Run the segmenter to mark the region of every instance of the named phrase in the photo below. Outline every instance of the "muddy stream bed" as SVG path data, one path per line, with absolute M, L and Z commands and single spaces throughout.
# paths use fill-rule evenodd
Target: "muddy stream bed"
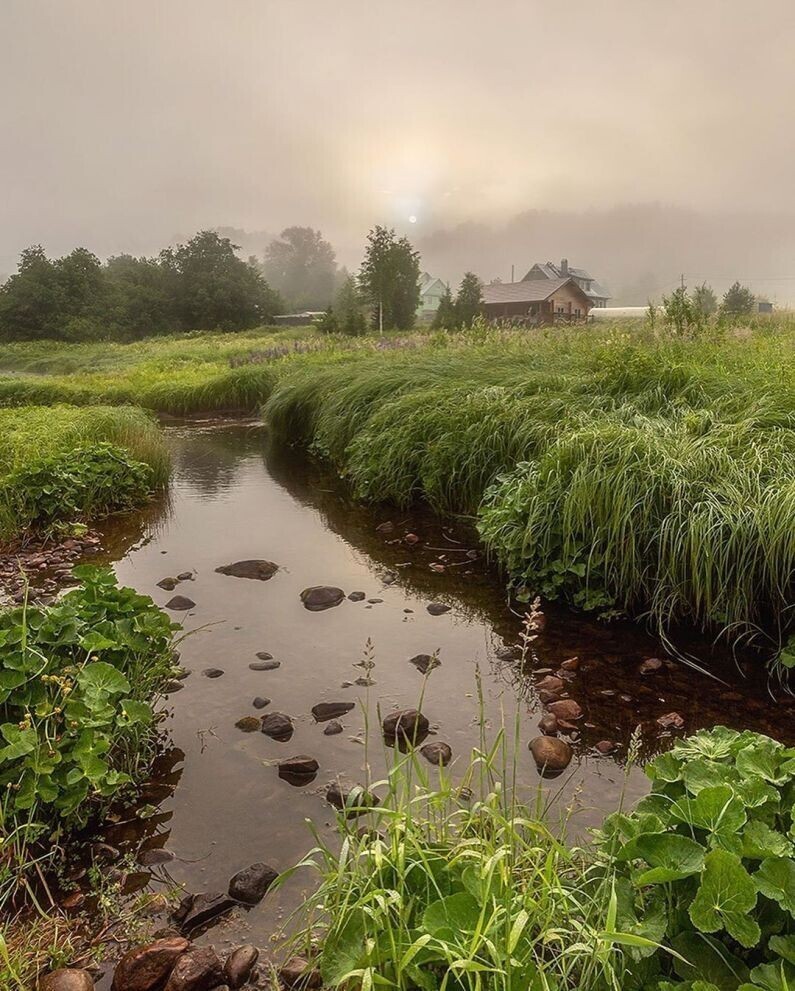
M 423 705 L 436 740 L 448 743 L 453 750 L 452 777 L 463 770 L 479 738 L 476 672 L 481 673 L 486 721 L 492 732 L 521 720 L 517 778 L 524 795 L 531 799 L 540 787 L 560 808 L 575 805 L 571 828 L 582 834 L 616 806 L 623 787 L 630 801 L 647 790 L 641 770 L 624 775 L 626 748 L 634 728 L 643 726 L 642 755 L 645 759 L 669 745 L 673 735 L 720 723 L 766 732 L 789 744 L 795 740 L 795 713 L 789 699 L 771 699 L 765 678 L 744 676 L 742 662 L 709 657 L 708 644 L 688 645 L 719 670 L 725 685 L 673 662 L 645 675 L 638 672 L 644 659 L 665 658 L 660 643 L 629 622 L 600 623 L 545 603 L 546 626 L 524 666 L 516 646 L 522 630 L 520 607 L 508 605 L 501 576 L 465 551 L 477 549 L 473 531 L 427 513 L 357 505 L 338 482 L 302 457 L 269 450 L 265 429 L 249 422 L 208 422 L 166 427 L 175 462 L 170 494 L 162 505 L 105 526 L 101 559 L 111 561 L 121 582 L 152 596 L 162 606 L 178 593 L 196 601 L 189 613 L 171 613 L 193 632 L 181 645 L 181 663 L 191 671 L 181 690 L 167 697 L 164 746 L 157 778 L 145 789 L 144 800 L 157 810 L 146 819 L 124 818 L 105 833 L 107 842 L 149 864 L 128 876 L 128 889 L 225 891 L 233 873 L 259 860 L 281 870 L 295 863 L 314 845 L 306 819 L 333 843 L 335 812 L 324 802 L 325 787 L 339 775 L 351 783 L 371 778 L 382 778 L 388 761 L 378 730 L 378 713 L 416 705 L 425 679 L 408 659 L 437 651 L 441 665 L 428 676 Z M 526 744 L 537 735 L 543 708 L 534 685 L 573 656 L 580 659 L 563 690 L 585 710 L 572 743 L 576 754 L 566 774 L 542 782 Z M 249 911 L 238 909 L 200 938 L 220 946 L 249 941 L 266 948 L 315 879 L 305 870 Z M 235 727 L 240 719 L 274 711 L 290 715 L 295 725 L 291 740 L 283 742 Z M 365 597 L 317 613 L 303 608 L 301 590 L 318 584 L 365 592 Z M 269 581 L 245 580 L 216 573 L 216 567 L 251 557 L 275 561 L 280 569 Z M 280 778 L 273 762 L 298 754 L 310 755 L 320 763 L 316 778 L 298 787 Z M 342 718 L 343 732 L 329 737 L 310 714 L 317 702 L 356 702 Z M 374 663 L 369 689 L 355 684 L 368 639 Z M 170 592 L 157 586 L 160 579 L 189 571 L 195 575 Z M 672 712 L 682 716 L 683 729 L 664 730 L 655 720 Z M 272 670 L 251 670 L 261 651 L 280 664 Z M 435 617 L 426 610 L 429 602 L 445 603 L 450 610 Z M 369 706 L 370 740 L 366 750 L 363 705 Z M 264 710 L 253 707 L 257 696 L 272 700 Z M 612 754 L 600 754 L 597 743 L 615 744 Z M 214 667 L 224 674 L 209 678 L 202 673 Z M 421 538 L 410 547 L 405 534 Z

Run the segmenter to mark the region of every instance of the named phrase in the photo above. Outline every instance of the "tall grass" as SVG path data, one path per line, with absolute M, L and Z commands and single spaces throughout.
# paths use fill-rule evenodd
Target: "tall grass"
M 710 340 L 659 340 L 646 333 L 580 331 L 544 334 L 484 333 L 409 352 L 362 356 L 319 369 L 298 367 L 281 375 L 264 409 L 264 417 L 279 438 L 304 445 L 336 464 L 362 498 L 406 503 L 422 497 L 439 511 L 478 514 L 481 532 L 490 549 L 520 584 L 589 607 L 613 607 L 649 615 L 661 630 L 681 620 L 737 637 L 760 637 L 779 645 L 794 622 L 795 573 L 795 334 L 785 328 L 779 336 L 720 337 Z

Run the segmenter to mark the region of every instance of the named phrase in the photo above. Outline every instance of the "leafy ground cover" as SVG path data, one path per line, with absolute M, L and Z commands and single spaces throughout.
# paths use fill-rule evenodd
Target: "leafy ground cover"
M 0 904 L 31 866 L 33 856 L 46 837 L 48 851 L 38 851 L 45 859 L 71 831 L 101 814 L 111 800 L 146 774 L 153 751 L 153 711 L 151 705 L 172 671 L 172 623 L 150 598 L 118 586 L 111 570 L 80 565 L 74 572 L 82 584 L 48 607 L 25 605 L 0 612 L 0 646 L 3 662 L 0 672 L 0 790 L 0 835 Z
M 146 502 L 154 490 L 165 485 L 168 477 L 169 462 L 162 436 L 154 420 L 140 409 L 97 407 L 82 409 L 57 406 L 0 410 L 0 540 L 7 540 L 30 528 L 40 531 L 65 523 L 100 517 L 114 511 L 134 508 Z
M 782 991 L 795 986 L 795 872 L 792 798 L 795 790 L 795 751 L 765 737 L 719 727 L 679 742 L 647 768 L 653 791 L 630 812 L 616 811 L 597 834 L 597 845 L 576 849 L 558 840 L 542 807 L 527 809 L 512 798 L 511 774 L 499 769 L 500 738 L 491 750 L 476 749 L 462 783 L 455 784 L 443 768 L 431 782 L 411 754 L 395 763 L 388 779 L 366 787 L 384 798 L 379 805 L 353 797 L 339 814 L 342 848 L 320 844 L 301 865 L 318 871 L 321 884 L 310 900 L 306 925 L 294 947 L 310 957 L 319 944 L 316 964 L 326 987 L 422 989 L 585 991 Z

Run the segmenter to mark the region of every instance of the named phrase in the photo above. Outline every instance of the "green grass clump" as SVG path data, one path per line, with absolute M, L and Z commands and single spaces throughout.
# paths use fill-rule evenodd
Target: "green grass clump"
M 360 497 L 406 504 L 421 497 L 439 511 L 477 514 L 483 539 L 519 585 L 590 608 L 616 608 L 649 616 L 660 630 L 679 622 L 781 645 L 793 623 L 795 594 L 795 331 L 782 321 L 778 335 L 722 335 L 696 340 L 658 338 L 642 328 L 522 333 L 478 330 L 417 349 L 356 356 L 320 367 L 284 368 L 263 411 L 276 436 L 305 446 L 336 464 Z
M 169 459 L 161 433 L 155 421 L 142 410 L 130 407 L 100 407 L 80 408 L 57 406 L 0 410 L 0 540 L 8 540 L 29 528 L 46 529 L 63 522 L 92 519 L 116 510 L 133 508 L 144 503 L 155 489 L 165 486 L 169 470 Z

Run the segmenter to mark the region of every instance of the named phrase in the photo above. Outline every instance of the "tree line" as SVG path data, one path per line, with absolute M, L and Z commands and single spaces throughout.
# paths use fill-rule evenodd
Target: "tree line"
M 375 226 L 368 235 L 361 267 L 356 276 L 337 266 L 334 249 L 317 230 L 307 227 L 288 227 L 270 243 L 261 259 L 252 256 L 245 262 L 230 239 L 210 230 L 201 231 L 185 243 L 164 249 L 154 258 L 117 255 L 104 262 L 84 247 L 59 258 L 49 258 L 39 244 L 22 251 L 17 272 L 0 287 L 0 341 L 47 339 L 82 341 L 104 339 L 129 340 L 186 330 L 211 329 L 234 331 L 268 324 L 278 312 L 324 311 L 318 327 L 325 332 L 363 334 L 368 330 L 410 330 L 415 324 L 420 303 L 420 256 L 408 239 L 383 226 Z M 481 309 L 481 283 L 471 271 L 465 275 L 456 298 L 446 289 L 432 325 L 440 330 L 470 325 Z

